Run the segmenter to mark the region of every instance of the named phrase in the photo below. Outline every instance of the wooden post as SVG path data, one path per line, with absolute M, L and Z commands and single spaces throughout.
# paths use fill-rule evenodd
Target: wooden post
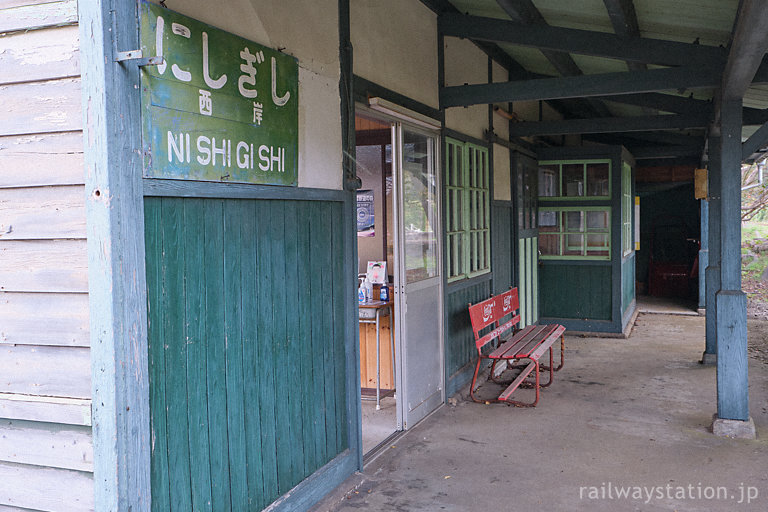
M 717 320 L 716 295 L 720 288 L 720 265 L 721 253 L 720 234 L 721 192 L 720 181 L 721 171 L 720 130 L 718 125 L 711 128 L 708 144 L 709 152 L 708 181 L 708 230 L 707 234 L 708 246 L 708 259 L 705 274 L 706 334 L 706 346 L 702 358 L 702 364 L 715 364 L 717 360 Z
M 145 261 L 140 109 L 139 68 L 135 61 L 115 62 L 116 51 L 138 50 L 138 6 L 136 2 L 80 0 L 78 4 L 84 126 L 84 149 L 88 250 L 88 270 L 90 313 L 95 509 L 106 511 L 150 510 L 150 440 Z
M 717 317 L 717 414 L 719 419 L 749 421 L 748 396 L 746 295 L 741 291 L 741 179 L 741 152 L 742 99 L 721 101 L 721 213 L 720 217 L 721 235 L 721 288 L 716 297 Z

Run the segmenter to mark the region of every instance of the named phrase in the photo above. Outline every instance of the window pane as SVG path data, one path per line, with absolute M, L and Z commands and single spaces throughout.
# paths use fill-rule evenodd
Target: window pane
M 586 165 L 587 179 L 587 196 L 608 196 L 609 194 L 608 186 L 609 182 L 609 164 L 605 163 L 592 163 Z
M 563 196 L 570 197 L 577 197 L 584 196 L 584 164 L 565 164 L 562 166 L 563 184 Z
M 584 236 L 580 234 L 570 234 L 565 236 L 565 249 L 563 253 L 565 255 L 582 255 L 584 247 Z
M 609 236 L 605 234 L 596 235 L 588 235 L 588 245 L 586 255 L 589 256 L 602 256 L 609 257 Z
M 437 235 L 435 231 L 437 210 L 437 193 L 434 160 L 434 139 L 428 136 L 409 132 L 404 129 L 403 134 L 403 202 L 405 233 L 405 259 L 406 279 L 409 283 L 436 276 L 438 256 Z
M 589 234 L 587 237 L 588 249 L 597 248 L 607 248 L 609 243 L 608 235 L 602 234 Z
M 558 177 L 559 165 L 545 165 L 539 167 L 539 180 L 538 195 L 542 197 L 554 197 L 558 195 Z
M 583 231 L 583 211 L 568 211 L 564 212 L 565 224 L 565 231 L 574 232 L 579 232 Z
M 558 212 L 554 211 L 539 211 L 539 228 L 540 232 L 560 231 L 559 224 L 559 217 Z
M 539 250 L 542 255 L 560 256 L 559 240 L 560 242 L 560 235 L 554 234 L 541 234 L 538 239 L 538 246 Z
M 603 230 L 607 230 L 609 226 L 609 216 L 607 211 L 588 211 L 587 214 L 587 231 Z

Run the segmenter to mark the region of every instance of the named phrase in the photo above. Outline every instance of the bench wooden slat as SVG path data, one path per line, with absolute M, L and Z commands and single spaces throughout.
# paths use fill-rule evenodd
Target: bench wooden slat
M 515 390 L 519 387 L 522 382 L 526 379 L 535 368 L 536 364 L 534 361 L 531 361 L 515 379 L 501 394 L 498 399 L 502 401 L 507 401 Z
M 514 334 L 500 346 L 489 355 L 489 357 L 494 358 L 516 357 L 516 355 L 519 351 L 519 347 L 524 343 L 530 339 L 532 332 L 536 326 L 528 326 Z
M 537 325 L 531 334 L 530 339 L 526 344 L 518 349 L 518 355 L 521 357 L 528 357 L 539 348 L 541 344 L 549 337 L 550 332 L 556 328 L 556 324 L 549 324 L 547 325 Z
M 553 328 L 549 333 L 546 339 L 540 344 L 538 348 L 531 353 L 529 357 L 532 359 L 537 360 L 551 347 L 553 343 L 557 341 L 564 333 L 565 329 L 562 325 L 554 324 L 550 324 Z
M 517 333 L 489 356 L 492 358 L 506 358 L 504 359 L 526 357 L 538 347 L 540 342 L 548 336 L 544 331 L 550 330 L 551 325 L 534 325 L 528 326 Z

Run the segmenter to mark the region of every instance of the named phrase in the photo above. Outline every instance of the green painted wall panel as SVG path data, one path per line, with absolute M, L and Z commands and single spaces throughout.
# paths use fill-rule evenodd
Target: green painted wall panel
M 611 289 L 611 265 L 579 265 L 545 264 L 540 267 L 539 274 L 540 316 L 547 318 L 585 319 L 594 320 L 611 320 L 611 295 L 605 291 Z
M 491 280 L 483 279 L 475 284 L 468 286 L 455 287 L 455 291 L 448 290 L 445 303 L 445 309 L 447 329 L 445 336 L 445 352 L 447 373 L 449 377 L 471 362 L 475 361 L 477 355 L 468 312 L 468 304 L 477 302 L 488 298 L 491 294 Z
M 153 510 L 261 510 L 347 448 L 346 378 L 343 326 L 343 264 L 337 256 L 342 249 L 341 203 L 306 201 L 145 198 L 149 329 L 150 403 L 153 444 L 151 465 Z
M 633 252 L 631 257 L 627 258 L 622 264 L 622 313 L 625 312 L 635 298 L 635 256 Z

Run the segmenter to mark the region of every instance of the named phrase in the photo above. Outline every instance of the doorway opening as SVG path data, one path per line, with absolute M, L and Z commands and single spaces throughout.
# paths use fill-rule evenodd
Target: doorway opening
M 360 305 L 360 372 L 361 378 L 363 453 L 370 453 L 398 431 L 407 429 L 440 405 L 444 399 L 444 384 L 442 330 L 442 293 L 437 132 L 421 129 L 360 107 L 356 115 L 356 147 L 357 173 L 363 184 L 358 193 L 358 275 L 363 283 L 366 277 L 374 283 L 368 288 L 370 295 Z M 381 302 L 381 293 L 385 285 L 389 293 L 388 299 Z
M 362 279 L 367 273 L 368 262 L 385 262 L 387 287 L 390 292 L 394 283 L 394 239 L 392 231 L 393 221 L 392 126 L 389 122 L 358 114 L 355 119 L 356 135 L 356 157 L 357 174 L 361 179 L 362 187 L 358 192 L 357 226 L 358 234 L 358 278 Z M 393 311 L 391 306 L 380 311 L 378 326 L 375 320 L 377 310 L 360 307 L 360 381 L 362 401 L 363 453 L 368 453 L 398 430 L 396 407 L 397 401 Z M 381 300 L 382 284 L 372 285 L 373 300 Z

